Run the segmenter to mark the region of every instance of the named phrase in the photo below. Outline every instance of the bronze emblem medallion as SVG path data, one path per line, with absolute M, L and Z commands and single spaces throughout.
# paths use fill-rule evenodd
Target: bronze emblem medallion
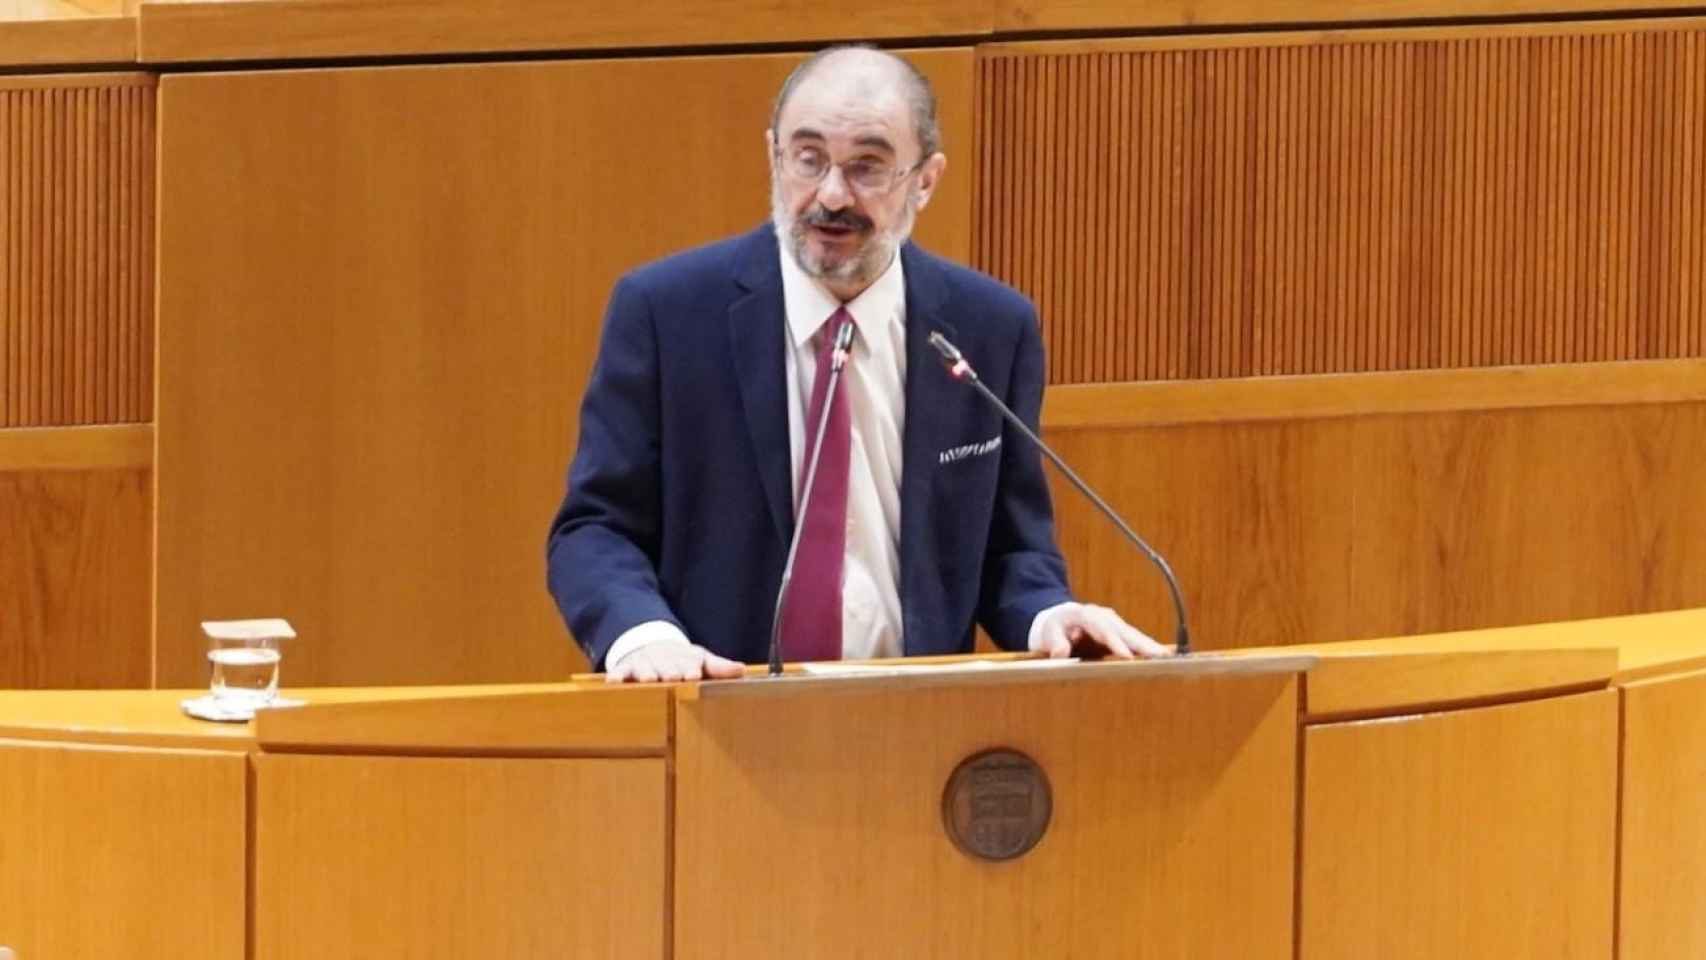
M 958 848 L 969 856 L 993 862 L 1017 859 L 1035 846 L 1046 832 L 1052 815 L 1052 792 L 1047 778 L 1040 766 L 1027 755 L 1012 749 L 998 748 L 977 753 L 962 761 L 947 780 L 942 800 L 942 814 L 946 832 Z

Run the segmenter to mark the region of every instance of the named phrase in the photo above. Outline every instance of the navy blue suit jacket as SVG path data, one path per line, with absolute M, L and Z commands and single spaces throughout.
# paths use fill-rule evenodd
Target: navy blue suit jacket
M 619 280 L 610 300 L 597 359 L 582 403 L 579 444 L 548 540 L 548 585 L 572 633 L 599 670 L 611 645 L 625 630 L 648 620 L 672 620 L 695 642 L 733 660 L 765 661 L 774 603 L 794 522 L 784 357 L 786 324 L 777 240 L 768 224 L 753 232 L 645 265 Z M 972 648 L 974 618 L 1003 647 L 1023 650 L 1034 614 L 1069 597 L 1039 453 L 970 387 L 950 379 L 926 339 L 936 329 L 960 346 L 987 385 L 1035 428 L 1044 387 L 1044 359 L 1034 309 L 1025 297 L 981 274 L 930 255 L 909 243 L 901 251 L 906 287 L 906 369 L 899 558 L 903 643 L 907 655 L 965 652 Z

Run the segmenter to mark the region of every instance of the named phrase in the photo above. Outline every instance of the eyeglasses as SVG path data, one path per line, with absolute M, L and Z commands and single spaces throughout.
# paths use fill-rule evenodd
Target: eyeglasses
M 884 193 L 922 166 L 925 160 L 903 169 L 897 169 L 893 163 L 876 157 L 865 157 L 836 164 L 820 146 L 801 144 L 778 152 L 778 158 L 785 173 L 803 182 L 817 183 L 825 179 L 832 167 L 839 166 L 844 179 L 852 189 L 862 194 L 874 195 Z

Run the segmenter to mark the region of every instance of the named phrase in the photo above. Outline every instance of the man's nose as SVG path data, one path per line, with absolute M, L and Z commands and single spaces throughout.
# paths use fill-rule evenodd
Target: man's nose
M 830 210 L 841 210 L 851 205 L 854 199 L 850 186 L 840 166 L 833 164 L 818 187 L 817 198 L 820 204 Z

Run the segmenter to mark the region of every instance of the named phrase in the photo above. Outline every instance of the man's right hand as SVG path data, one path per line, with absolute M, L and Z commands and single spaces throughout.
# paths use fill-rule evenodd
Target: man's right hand
M 616 664 L 608 668 L 606 678 L 609 683 L 637 682 L 641 683 L 683 681 L 703 679 L 731 679 L 744 675 L 744 664 L 717 655 L 700 646 L 688 643 L 656 641 L 644 645 L 628 653 Z

